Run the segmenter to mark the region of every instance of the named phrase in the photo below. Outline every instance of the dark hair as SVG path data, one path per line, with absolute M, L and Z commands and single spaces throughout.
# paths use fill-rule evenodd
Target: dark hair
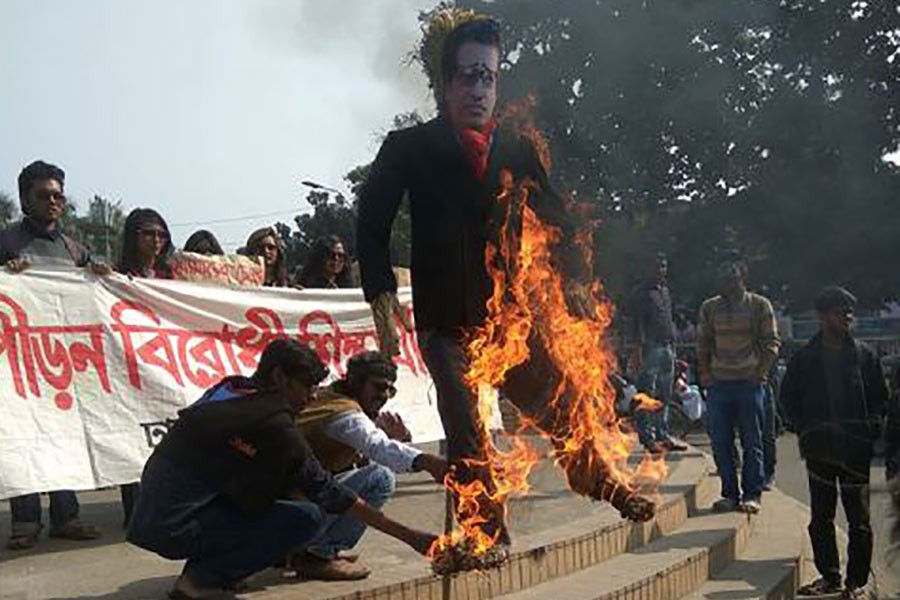
M 496 20 L 489 18 L 484 18 L 463 23 L 451 31 L 444 42 L 441 57 L 442 78 L 445 85 L 454 77 L 457 67 L 457 57 L 460 47 L 467 42 L 473 42 L 492 46 L 501 49 L 500 25 Z
M 122 273 L 141 276 L 142 270 L 138 254 L 138 238 L 140 229 L 146 224 L 155 223 L 165 230 L 168 237 L 166 244 L 152 266 L 154 270 L 165 278 L 172 278 L 171 270 L 168 264 L 168 260 L 173 250 L 169 229 L 163 217 L 155 210 L 148 208 L 136 208 L 129 213 L 125 220 L 121 255 L 116 270 Z
M 365 351 L 355 355 L 349 359 L 345 376 L 338 382 L 338 386 L 342 392 L 355 397 L 360 391 L 368 378 L 375 376 L 384 377 L 394 384 L 397 378 L 397 367 L 393 361 L 379 351 Z
M 18 177 L 18 187 L 21 211 L 28 216 L 29 212 L 27 205 L 28 195 L 33 185 L 38 181 L 50 179 L 55 180 L 59 183 L 62 188 L 65 184 L 65 172 L 59 167 L 41 160 L 37 160 L 23 168 Z
M 281 287 L 285 287 L 289 284 L 285 256 L 286 247 L 284 242 L 278 232 L 274 227 L 265 227 L 252 232 L 245 245 L 244 252 L 247 256 L 258 256 L 260 253 L 262 240 L 266 237 L 272 236 L 278 248 L 278 255 L 273 270 L 274 277 L 269 280 L 267 271 L 264 286 Z
M 224 255 L 224 252 L 214 235 L 210 231 L 201 229 L 196 231 L 189 236 L 183 248 L 185 252 L 193 252 L 202 253 L 202 245 L 207 245 L 211 250 L 210 254 L 215 255 Z
M 324 264 L 337 244 L 343 244 L 342 240 L 336 235 L 328 235 L 317 239 L 311 248 L 309 256 L 296 281 L 300 286 L 311 288 L 326 287 L 327 283 L 324 277 Z M 344 262 L 344 268 L 335 275 L 335 282 L 338 288 L 348 288 L 353 287 L 351 275 L 351 265 L 348 257 Z
M 815 301 L 815 308 L 818 312 L 822 313 L 837 309 L 845 310 L 847 309 L 854 310 L 857 303 L 857 298 L 850 292 L 844 288 L 837 286 L 830 286 L 823 289 L 817 297 Z
M 294 339 L 279 338 L 270 342 L 263 351 L 257 368 L 252 378 L 260 385 L 271 385 L 274 370 L 278 368 L 289 378 L 302 380 L 306 385 L 311 387 L 318 384 L 328 376 L 328 370 L 313 349 Z

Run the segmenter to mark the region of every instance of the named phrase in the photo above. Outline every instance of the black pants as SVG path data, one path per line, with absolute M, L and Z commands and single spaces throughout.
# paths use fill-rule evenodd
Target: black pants
M 866 461 L 850 465 L 807 460 L 810 493 L 811 521 L 808 529 L 813 547 L 815 566 L 822 576 L 831 582 L 840 583 L 840 565 L 834 526 L 838 489 L 848 521 L 848 533 L 849 539 L 846 583 L 847 587 L 863 587 L 867 582 L 871 564 L 873 545 L 873 536 L 870 524 L 870 462 Z

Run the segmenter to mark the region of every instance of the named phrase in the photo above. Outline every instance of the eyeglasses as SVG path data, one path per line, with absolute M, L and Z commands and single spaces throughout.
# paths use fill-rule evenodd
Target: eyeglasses
M 53 200 L 62 203 L 66 203 L 67 199 L 64 193 L 60 191 L 40 190 L 34 192 L 35 198 L 39 200 L 46 201 Z
M 346 254 L 342 252 L 333 252 L 330 254 L 330 258 L 335 261 L 341 261 L 346 259 Z
M 159 229 L 140 229 L 139 232 L 140 235 L 146 237 L 155 237 L 153 238 L 164 240 L 164 241 L 169 239 L 169 234 L 163 230 Z
M 454 76 L 458 81 L 466 87 L 475 87 L 479 82 L 483 83 L 486 87 L 491 87 L 496 84 L 498 73 L 483 64 L 476 64 L 458 68 Z

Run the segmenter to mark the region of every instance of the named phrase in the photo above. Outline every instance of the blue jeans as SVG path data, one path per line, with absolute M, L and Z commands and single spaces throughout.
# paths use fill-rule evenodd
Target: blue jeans
M 392 471 L 382 465 L 371 464 L 364 467 L 335 475 L 336 481 L 350 488 L 371 507 L 381 509 L 395 491 L 395 477 Z M 366 525 L 350 514 L 329 516 L 326 529 L 317 539 L 306 547 L 307 552 L 324 559 L 333 559 L 340 551 L 352 549 L 365 533 Z
M 34 493 L 9 499 L 10 505 L 13 534 L 30 533 L 40 528 L 42 520 L 42 510 L 40 494 Z M 58 529 L 79 517 L 79 504 L 75 492 L 67 490 L 49 492 L 49 516 L 51 529 Z
M 668 425 L 669 414 L 672 398 L 675 354 L 672 345 L 668 344 L 657 345 L 649 344 L 642 347 L 643 367 L 638 379 L 637 386 L 638 390 L 648 394 L 663 403 L 662 409 L 654 411 L 640 411 L 635 416 L 635 424 L 641 443 L 647 445 L 656 441 L 664 441 L 669 438 Z
M 765 396 L 764 403 L 764 416 L 762 434 L 763 459 L 764 469 L 764 481 L 768 482 L 774 479 L 776 462 L 776 416 L 775 395 L 773 386 L 768 383 L 764 385 Z
M 239 581 L 274 564 L 290 552 L 307 544 L 320 534 L 326 524 L 326 517 L 317 505 L 306 501 L 278 501 L 260 514 L 248 514 L 187 470 L 164 458 L 157 456 L 148 460 L 141 482 L 141 492 L 128 526 L 127 541 L 169 559 L 188 559 L 183 571 L 191 580 L 200 585 L 224 587 Z
M 722 496 L 736 501 L 758 500 L 761 495 L 764 477 L 762 434 L 764 414 L 764 385 L 746 381 L 715 381 L 708 394 L 708 424 L 714 458 L 722 484 Z M 734 429 L 739 432 L 743 455 L 740 494 L 735 463 Z

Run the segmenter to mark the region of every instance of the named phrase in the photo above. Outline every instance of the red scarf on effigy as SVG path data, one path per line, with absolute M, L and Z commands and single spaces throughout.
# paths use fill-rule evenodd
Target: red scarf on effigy
M 481 131 L 474 129 L 467 128 L 457 131 L 466 156 L 473 170 L 476 177 L 479 181 L 484 179 L 487 170 L 493 133 L 497 125 L 496 121 L 491 119 L 484 127 Z

